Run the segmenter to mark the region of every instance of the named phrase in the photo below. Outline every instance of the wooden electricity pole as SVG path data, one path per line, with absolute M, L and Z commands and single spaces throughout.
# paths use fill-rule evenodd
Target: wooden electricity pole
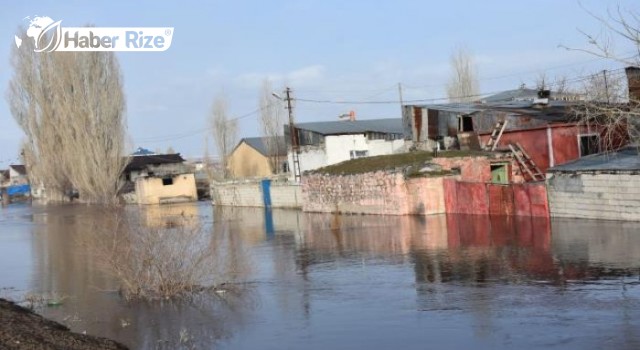
M 301 174 L 299 160 L 299 142 L 297 132 L 294 123 L 293 111 L 292 102 L 292 92 L 290 88 L 286 86 L 285 95 L 286 107 L 288 111 L 289 124 L 290 140 L 291 145 L 292 149 L 292 157 L 293 169 L 292 169 L 294 176 L 296 182 L 299 182 L 301 178 Z

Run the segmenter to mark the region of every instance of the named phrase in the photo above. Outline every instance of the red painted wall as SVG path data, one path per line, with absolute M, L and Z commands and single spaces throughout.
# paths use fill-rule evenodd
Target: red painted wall
M 506 148 L 508 144 L 512 143 L 519 142 L 543 173 L 550 167 L 548 136 L 546 127 L 539 129 L 532 129 L 513 131 L 505 131 L 498 143 L 498 148 Z M 573 124 L 551 125 L 551 134 L 553 149 L 554 161 L 554 165 L 558 165 L 578 159 L 580 156 L 578 142 L 578 135 L 587 133 L 586 127 Z M 488 141 L 490 135 L 480 135 L 481 143 L 484 144 Z M 601 130 L 592 130 L 592 132 L 601 132 Z
M 454 179 L 443 179 L 445 207 L 446 213 L 504 216 L 530 216 L 545 217 L 549 216 L 547 196 L 545 184 L 540 183 L 530 184 L 517 184 L 503 185 L 484 183 L 461 182 Z

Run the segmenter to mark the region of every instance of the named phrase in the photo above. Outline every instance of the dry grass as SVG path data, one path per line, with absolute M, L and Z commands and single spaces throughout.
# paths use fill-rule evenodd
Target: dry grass
M 318 169 L 311 173 L 316 173 L 332 175 L 348 175 L 379 171 L 389 170 L 404 169 L 408 167 L 412 167 L 418 169 L 433 158 L 433 152 L 419 151 L 412 152 L 370 157 L 356 159 L 343 162 Z M 487 155 L 487 152 L 477 151 L 468 151 L 450 150 L 448 151 L 442 151 L 438 153 L 438 157 L 444 157 L 449 158 L 479 155 Z
M 143 224 L 139 218 L 139 213 L 126 213 L 117 209 L 108 214 L 107 223 L 95 228 L 91 234 L 85 235 L 82 243 L 88 253 L 94 257 L 106 272 L 117 278 L 121 285 L 120 292 L 127 300 L 138 299 L 150 300 L 182 298 L 189 297 L 197 293 L 219 290 L 224 284 L 221 277 L 227 275 L 219 262 L 215 241 L 211 239 L 211 235 L 198 221 L 191 217 L 175 218 L 164 226 L 157 225 L 149 226 Z

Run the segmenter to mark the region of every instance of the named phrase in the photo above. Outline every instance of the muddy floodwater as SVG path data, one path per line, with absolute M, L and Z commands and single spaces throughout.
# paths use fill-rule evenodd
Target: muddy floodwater
M 49 296 L 61 301 L 59 305 L 41 306 L 36 311 L 77 331 L 114 339 L 134 349 L 214 348 L 219 349 L 572 349 L 640 349 L 640 225 L 634 223 L 469 216 L 399 217 L 310 214 L 297 211 L 244 208 L 213 208 L 208 202 L 182 205 L 130 207 L 128 211 L 138 211 L 145 225 L 164 227 L 177 217 L 188 217 L 209 230 L 212 240 L 216 239 L 220 265 L 232 271 L 233 287 L 186 301 L 127 302 L 118 293 L 119 282 L 85 248 L 80 237 L 101 224 L 105 208 L 74 205 L 60 206 L 12 205 L 0 209 L 0 297 L 21 301 L 29 294 Z

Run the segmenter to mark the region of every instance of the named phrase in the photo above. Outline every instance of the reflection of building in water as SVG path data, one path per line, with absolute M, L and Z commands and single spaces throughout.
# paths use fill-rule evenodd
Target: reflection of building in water
M 550 251 L 550 227 L 548 221 L 543 218 L 517 217 L 495 217 L 472 215 L 448 215 L 446 220 L 447 238 L 446 252 L 425 251 L 417 249 L 413 250 L 417 282 L 428 282 L 462 280 L 482 282 L 491 279 L 516 279 L 526 275 L 536 278 L 553 278 L 557 274 Z
M 166 227 L 184 225 L 197 225 L 200 220 L 198 203 L 192 202 L 190 203 L 170 204 L 160 205 L 142 206 L 135 208 L 135 210 L 141 212 L 144 224 L 149 227 Z
M 552 242 L 554 249 L 554 254 L 562 261 L 582 261 L 587 262 L 591 265 L 599 265 L 619 269 L 626 269 L 640 265 L 640 223 L 573 219 L 556 219 L 552 221 L 553 235 Z
M 273 209 L 269 210 L 264 208 L 220 206 L 213 206 L 214 218 L 214 222 L 227 227 L 238 235 L 241 235 L 244 241 L 252 245 L 258 244 L 274 236 L 295 233 L 294 237 L 299 237 L 298 233 L 301 229 L 301 218 L 303 215 L 299 210 L 279 209 Z

